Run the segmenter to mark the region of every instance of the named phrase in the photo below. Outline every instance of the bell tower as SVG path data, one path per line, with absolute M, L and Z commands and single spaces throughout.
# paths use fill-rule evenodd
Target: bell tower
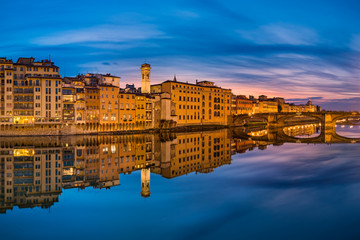
M 151 69 L 150 64 L 145 63 L 141 65 L 141 93 L 150 93 L 150 73 Z

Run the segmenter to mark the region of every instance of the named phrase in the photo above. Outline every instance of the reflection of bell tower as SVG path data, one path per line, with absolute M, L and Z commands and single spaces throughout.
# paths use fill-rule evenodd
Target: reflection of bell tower
M 141 65 L 141 92 L 144 93 L 150 93 L 150 71 L 151 69 L 150 64 L 145 63 Z
M 144 197 L 150 197 L 150 169 L 141 169 L 141 196 Z

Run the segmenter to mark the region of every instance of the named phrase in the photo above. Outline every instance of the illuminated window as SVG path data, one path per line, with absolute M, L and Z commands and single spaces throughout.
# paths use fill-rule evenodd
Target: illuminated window
M 111 153 L 116 153 L 116 145 L 111 145 Z
M 108 152 L 108 147 L 103 147 L 103 153 L 107 154 Z M 102 161 L 104 161 L 103 159 Z

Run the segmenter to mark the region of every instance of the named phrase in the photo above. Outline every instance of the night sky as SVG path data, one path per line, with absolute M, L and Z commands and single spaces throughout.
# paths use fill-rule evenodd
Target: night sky
M 296 103 L 305 103 L 309 97 L 317 104 L 328 110 L 360 110 L 360 5 L 359 1 L 304 0 L 300 1 L 278 0 L 235 0 L 219 1 L 211 0 L 189 1 L 144 1 L 140 0 L 132 1 L 82 1 L 31 1 L 19 0 L 2 2 L 0 18 L 1 22 L 0 55 L 15 60 L 20 56 L 27 57 L 32 56 L 39 60 L 50 57 L 60 68 L 62 76 L 74 76 L 81 72 L 112 73 L 121 77 L 121 88 L 127 83 L 134 83 L 140 87 L 140 65 L 145 62 L 152 64 L 152 83 L 158 83 L 173 78 L 174 73 L 179 81 L 210 80 L 223 87 L 233 89 L 234 94 L 279 96 Z

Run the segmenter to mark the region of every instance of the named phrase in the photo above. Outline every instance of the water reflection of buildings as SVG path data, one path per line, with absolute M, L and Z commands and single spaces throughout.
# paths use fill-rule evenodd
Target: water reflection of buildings
M 16 205 L 20 208 L 38 207 L 49 208 L 53 203 L 58 201 L 58 197 L 61 192 L 62 186 L 62 152 L 60 147 L 54 146 L 50 148 L 38 146 L 18 146 L 9 144 L 5 141 L 1 142 L 0 163 L 1 167 L 0 174 L 1 175 L 0 186 L 1 191 L 0 198 L 0 212 L 3 213 L 8 209 L 12 209 L 13 205 Z M 31 144 L 29 142 L 24 144 Z
M 237 152 L 241 153 L 260 145 L 253 141 L 231 139 L 227 130 L 178 134 L 171 133 L 158 135 L 99 136 L 83 136 L 44 138 L 38 137 L 35 142 L 32 138 L 3 138 L 0 142 L 0 211 L 4 213 L 15 206 L 22 208 L 28 208 L 37 207 L 48 208 L 58 201 L 63 189 L 76 188 L 83 189 L 90 186 L 97 188 L 110 188 L 120 184 L 120 174 L 130 174 L 134 171 L 140 170 L 141 196 L 150 197 L 150 172 L 161 175 L 166 178 L 172 178 L 193 172 L 198 173 L 209 173 L 219 166 L 231 163 L 231 155 Z
M 152 168 L 152 172 L 160 174 L 164 177 L 171 178 L 190 173 L 190 172 L 205 173 L 211 172 L 216 167 L 226 164 L 230 164 L 231 160 L 231 139 L 228 135 L 228 131 L 224 131 L 178 134 L 176 140 L 161 142 L 155 145 L 159 148 L 155 150 L 157 159 L 161 160 L 156 162 L 156 166 Z

